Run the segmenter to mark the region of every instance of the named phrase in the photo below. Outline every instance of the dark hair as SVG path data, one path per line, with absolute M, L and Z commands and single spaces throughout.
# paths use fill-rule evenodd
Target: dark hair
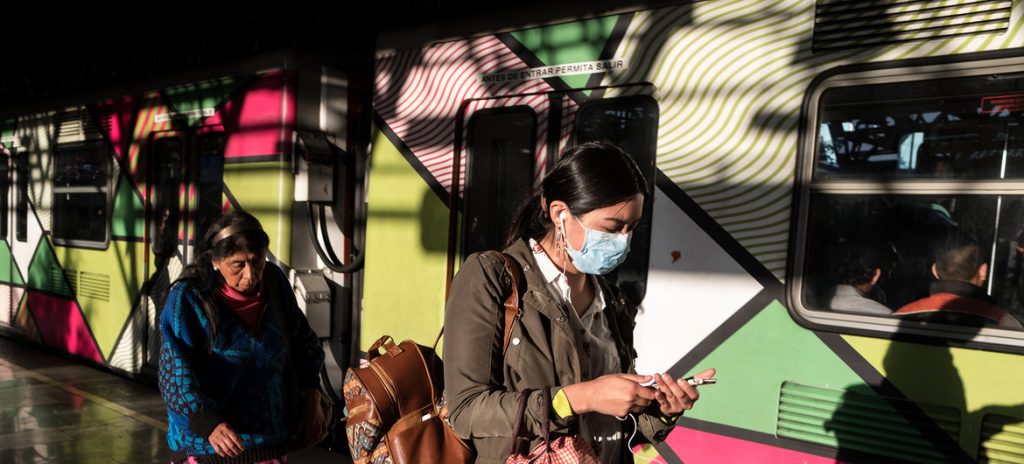
M 596 209 L 627 201 L 638 193 L 647 198 L 649 194 L 646 181 L 636 162 L 617 146 L 602 142 L 588 142 L 566 150 L 555 166 L 544 178 L 540 189 L 520 206 L 513 222 L 506 241 L 507 247 L 519 240 L 532 238 L 538 240 L 548 233 L 551 225 L 547 218 L 547 211 L 552 201 L 559 200 L 565 202 L 574 216 L 580 216 Z M 542 198 L 545 203 L 541 205 Z
M 893 245 L 887 241 L 881 240 L 856 239 L 849 242 L 844 246 L 843 253 L 844 258 L 839 270 L 840 279 L 844 283 L 851 285 L 861 285 L 870 283 L 874 275 L 874 270 L 879 269 L 883 276 L 888 275 L 898 262 L 898 255 Z
M 976 276 L 982 263 L 981 250 L 977 241 L 971 234 L 961 231 L 954 231 L 949 234 L 940 244 L 937 250 L 935 262 L 938 275 L 942 280 L 950 280 L 967 281 Z
M 196 247 L 196 252 L 192 262 L 185 267 L 180 280 L 186 280 L 197 289 L 203 301 L 204 310 L 212 325 L 213 332 L 216 332 L 217 315 L 214 295 L 214 291 L 225 283 L 219 272 L 213 269 L 212 261 L 219 260 L 237 253 L 266 253 L 269 243 L 269 238 L 256 218 L 247 212 L 233 211 L 218 218 L 208 229 Z

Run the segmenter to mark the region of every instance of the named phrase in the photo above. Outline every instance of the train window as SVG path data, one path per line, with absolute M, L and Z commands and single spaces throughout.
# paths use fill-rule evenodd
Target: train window
M 1024 183 L 1019 182 L 1024 175 L 1024 66 L 992 63 L 954 72 L 907 68 L 875 74 L 859 72 L 827 78 L 812 94 L 816 110 L 809 112 L 814 138 L 806 141 L 800 202 L 797 253 L 789 282 L 791 299 L 800 314 L 813 322 L 840 327 L 891 332 L 905 330 L 923 334 L 972 338 L 982 329 L 1024 330 Z M 999 335 L 987 339 L 1016 340 L 1020 337 Z
M 55 243 L 69 245 L 90 247 L 105 246 L 109 236 L 109 189 L 112 153 L 105 142 L 62 144 L 56 148 L 54 156 L 53 205 L 53 219 L 52 234 Z
M 151 199 L 153 207 L 153 226 L 152 230 L 153 250 L 154 254 L 168 254 L 177 248 L 177 241 L 179 234 L 181 177 L 184 150 L 181 138 L 177 137 L 161 137 L 153 141 L 153 159 L 151 163 L 151 170 L 152 187 L 156 198 Z
M 203 237 L 211 225 L 223 214 L 224 208 L 223 190 L 224 158 L 223 153 L 226 141 L 224 133 L 220 132 L 212 132 L 197 136 L 196 143 L 198 156 L 197 209 L 197 229 L 195 235 L 197 239 Z
M 1023 77 L 999 78 L 984 76 L 950 78 L 830 89 L 823 94 L 819 117 L 817 156 L 814 177 L 819 179 L 890 178 L 947 178 L 1002 179 L 1024 177 L 1024 136 L 1020 133 Z
M 655 99 L 646 94 L 608 99 L 592 100 L 582 105 L 578 112 L 574 136 L 577 143 L 596 141 L 605 141 L 619 146 L 636 160 L 648 183 L 648 190 L 653 192 L 655 173 L 655 158 L 659 109 Z M 645 297 L 650 248 L 652 205 L 648 200 L 645 205 L 643 219 L 634 234 L 626 261 L 609 275 L 634 303 L 639 304 Z
M 15 237 L 18 242 L 27 242 L 28 200 L 29 177 L 30 172 L 28 152 L 23 150 L 16 153 L 14 158 L 15 166 L 16 185 L 15 222 Z
M 531 193 L 535 169 L 534 163 L 536 132 L 536 115 L 530 107 L 520 106 L 477 111 L 472 117 L 468 126 L 468 160 L 463 223 L 463 256 L 479 251 L 503 248 L 514 213 L 520 202 Z
M 9 193 L 12 183 L 12 178 L 11 171 L 12 161 L 10 157 L 6 155 L 0 149 L 0 238 L 6 239 L 8 235 L 9 221 Z

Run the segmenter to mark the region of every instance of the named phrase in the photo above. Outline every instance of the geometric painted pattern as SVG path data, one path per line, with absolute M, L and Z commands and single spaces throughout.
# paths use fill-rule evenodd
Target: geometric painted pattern
M 79 307 L 74 301 L 29 290 L 28 295 L 28 308 L 37 321 L 47 321 L 38 328 L 43 341 L 49 345 L 102 364 L 103 359 Z
M 7 283 L 11 283 L 17 285 L 24 285 L 24 280 L 11 252 L 11 251 L 6 241 L 0 241 L 0 282 Z

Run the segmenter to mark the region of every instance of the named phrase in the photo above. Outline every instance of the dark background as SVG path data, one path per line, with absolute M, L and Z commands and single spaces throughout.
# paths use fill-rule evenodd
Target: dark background
M 352 73 L 372 73 L 374 44 L 382 31 L 420 31 L 417 36 L 436 34 L 440 38 L 582 16 L 589 16 L 622 8 L 626 2 L 609 0 L 548 2 L 532 0 L 501 1 L 487 0 L 407 0 L 341 1 L 319 4 L 277 2 L 271 5 L 235 2 L 87 2 L 63 3 L 18 0 L 0 5 L 0 114 L 13 114 L 23 107 L 120 94 L 125 85 L 140 86 L 176 75 L 218 67 L 279 51 L 294 51 L 321 57 L 326 65 Z

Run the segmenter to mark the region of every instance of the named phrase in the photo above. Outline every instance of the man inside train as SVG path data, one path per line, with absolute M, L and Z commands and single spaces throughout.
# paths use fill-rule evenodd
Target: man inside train
M 829 307 L 835 310 L 887 316 L 892 315 L 892 310 L 885 305 L 886 297 L 878 283 L 891 272 L 896 262 L 896 253 L 891 244 L 885 242 L 858 240 L 845 246 L 845 258 L 839 268 L 840 284 L 835 286 Z
M 983 286 L 988 277 L 989 267 L 983 258 L 982 249 L 974 237 L 962 229 L 956 229 L 939 243 L 931 269 L 931 273 L 936 280 L 931 283 L 928 296 L 907 304 L 894 313 L 894 316 L 905 319 L 975 326 L 992 326 L 1011 329 L 1024 329 L 1021 323 L 1002 307 L 998 306 L 994 298 L 987 294 Z

